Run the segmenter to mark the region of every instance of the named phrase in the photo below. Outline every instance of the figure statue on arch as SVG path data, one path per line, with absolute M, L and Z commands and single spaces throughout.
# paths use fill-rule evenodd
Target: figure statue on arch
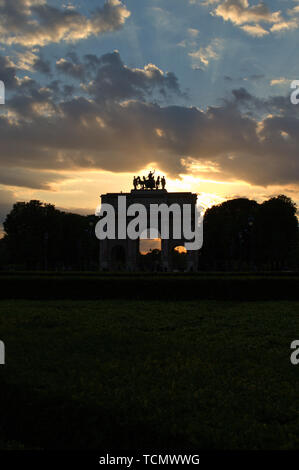
M 160 177 L 159 175 L 156 181 L 156 190 L 158 190 L 160 185 Z
M 160 185 L 162 185 L 162 189 L 165 190 L 166 182 L 166 180 L 164 176 L 161 178 L 159 175 L 155 181 L 154 173 L 155 175 L 155 170 L 153 171 L 149 171 L 147 179 L 144 175 L 142 178 L 139 176 L 134 176 L 133 180 L 133 184 L 134 188 L 135 191 L 139 189 L 146 190 L 144 189 L 152 190 L 156 189 L 156 190 L 160 189 Z

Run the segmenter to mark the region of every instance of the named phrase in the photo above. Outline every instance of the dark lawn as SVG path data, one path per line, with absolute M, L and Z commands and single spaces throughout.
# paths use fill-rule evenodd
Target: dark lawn
M 0 339 L 6 343 L 6 365 L 0 367 L 0 447 L 15 448 L 95 448 L 142 449 L 146 448 L 247 449 L 299 449 L 299 368 L 290 364 L 290 343 L 299 337 L 299 302 L 242 302 L 192 301 L 175 302 L 157 301 L 19 301 L 0 301 Z

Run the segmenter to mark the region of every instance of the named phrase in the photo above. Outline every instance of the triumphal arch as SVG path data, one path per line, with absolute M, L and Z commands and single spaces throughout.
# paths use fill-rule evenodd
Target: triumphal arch
M 101 195 L 101 201 L 102 207 L 108 205 L 115 210 L 115 237 L 100 239 L 100 269 L 112 271 L 137 271 L 145 269 L 141 262 L 140 238 L 131 239 L 123 228 L 119 230 L 118 222 L 120 214 L 120 201 L 123 207 L 122 211 L 125 215 L 125 226 L 129 226 L 133 216 L 126 210 L 133 205 L 140 204 L 147 209 L 150 215 L 150 208 L 154 205 L 163 205 L 170 209 L 173 205 L 179 206 L 183 214 L 183 208 L 188 206 L 190 210 L 192 228 L 196 230 L 195 210 L 197 201 L 197 194 L 189 192 L 168 192 L 166 188 L 166 181 L 164 177 L 155 179 L 154 173 L 150 172 L 147 178 L 134 177 L 133 188 L 130 193 L 109 193 Z M 159 239 L 160 245 L 159 250 L 154 250 L 155 262 L 149 265 L 153 271 L 169 272 L 178 270 L 175 263 L 178 247 L 183 250 L 184 258 L 184 267 L 180 270 L 192 272 L 198 270 L 198 258 L 199 248 L 187 250 L 183 248 L 191 240 L 185 237 L 185 233 L 182 226 L 180 238 L 177 238 L 174 227 L 172 213 L 169 209 L 169 218 L 166 224 L 169 224 L 168 237 L 163 238 L 161 225 L 163 222 L 160 217 L 151 238 Z M 148 215 L 147 228 L 152 229 L 150 225 L 152 220 Z

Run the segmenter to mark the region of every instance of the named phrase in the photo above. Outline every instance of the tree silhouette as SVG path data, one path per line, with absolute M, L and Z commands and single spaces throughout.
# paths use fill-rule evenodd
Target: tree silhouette
M 253 200 L 242 198 L 227 201 L 207 210 L 204 219 L 204 243 L 200 259 L 202 268 L 207 269 L 230 270 L 239 269 L 285 269 L 298 263 L 298 221 L 296 215 L 297 210 L 296 205 L 288 196 L 280 195 L 260 204 Z
M 280 195 L 262 203 L 259 207 L 256 229 L 256 240 L 257 262 L 273 269 L 282 269 L 287 268 L 292 261 L 298 245 L 298 221 L 296 216 L 297 210 L 296 205 L 288 196 Z
M 244 198 L 225 201 L 221 205 L 214 206 L 206 211 L 204 219 L 204 235 L 203 254 L 202 258 L 207 266 L 216 269 L 232 269 L 239 268 L 241 263 L 246 260 L 249 264 L 252 247 L 252 236 L 254 220 L 255 220 L 258 208 L 258 202 Z
M 60 211 L 50 204 L 45 204 L 39 201 L 33 200 L 27 203 L 21 202 L 14 204 L 12 211 L 8 214 L 4 223 L 4 227 L 6 234 L 5 241 L 9 251 L 11 263 L 27 269 L 45 270 L 50 269 L 91 269 L 97 267 L 98 257 L 98 245 L 93 228 L 98 219 L 94 216 L 85 217 L 80 215 Z

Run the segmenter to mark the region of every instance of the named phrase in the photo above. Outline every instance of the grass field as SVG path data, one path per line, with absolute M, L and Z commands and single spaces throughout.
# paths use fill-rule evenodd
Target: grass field
M 79 449 L 98 448 L 121 449 L 149 448 L 244 449 L 294 449 L 299 447 L 299 368 L 290 364 L 290 343 L 299 337 L 299 302 L 278 301 L 274 302 L 160 301 L 124 301 L 116 300 L 94 301 L 39 301 L 0 301 L 0 338 L 6 344 L 6 365 L 0 367 L 0 448 Z

